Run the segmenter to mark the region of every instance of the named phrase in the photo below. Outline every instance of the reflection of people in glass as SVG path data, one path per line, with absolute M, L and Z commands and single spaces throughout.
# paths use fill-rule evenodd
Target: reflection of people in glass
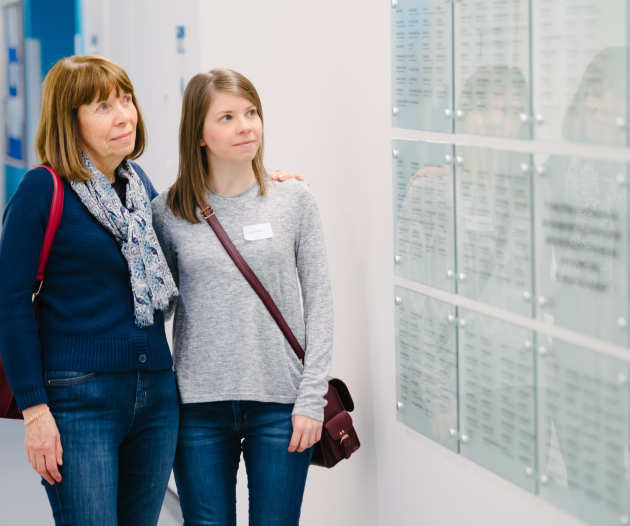
M 484 135 L 491 135 L 504 137 L 525 139 L 530 137 L 530 129 L 528 121 L 525 117 L 529 115 L 529 95 L 528 82 L 519 68 L 504 66 L 494 66 L 486 65 L 478 68 L 476 72 L 466 80 L 462 89 L 459 100 L 459 109 L 464 113 L 460 116 L 463 120 L 457 122 L 457 132 Z
M 625 126 L 627 97 L 627 76 L 626 47 L 610 47 L 601 51 L 595 56 L 586 69 L 564 119 L 563 128 L 563 137 L 572 142 L 582 142 L 622 146 L 626 145 L 626 130 Z

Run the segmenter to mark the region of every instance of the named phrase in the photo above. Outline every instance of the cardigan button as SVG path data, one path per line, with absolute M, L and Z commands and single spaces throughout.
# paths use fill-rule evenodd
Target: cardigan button
M 147 355 L 143 353 L 138 356 L 138 360 L 141 364 L 145 364 L 147 361 Z

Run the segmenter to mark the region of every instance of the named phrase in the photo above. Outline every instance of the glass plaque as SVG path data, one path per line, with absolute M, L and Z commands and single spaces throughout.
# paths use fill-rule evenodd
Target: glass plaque
M 458 341 L 460 401 L 460 450 L 463 455 L 508 480 L 531 492 L 536 490 L 534 362 L 533 332 L 503 321 L 459 308 Z
M 528 316 L 532 316 L 532 251 L 531 228 L 531 163 L 529 154 L 507 152 L 474 147 L 457 147 L 455 175 L 457 198 L 457 274 L 458 292 L 472 299 Z
M 414 141 L 406 141 L 399 140 L 393 142 L 393 175 L 395 262 L 395 275 L 449 291 L 454 291 L 454 222 L 453 197 L 452 146 Z
M 452 55 L 451 0 L 398 0 L 397 6 L 392 10 L 392 67 L 393 127 L 446 132 L 452 132 Z
M 398 411 L 397 416 L 398 420 L 424 435 L 442 444 L 452 450 L 457 452 L 457 367 L 455 332 L 455 307 L 402 287 L 395 287 L 396 355 Z
M 628 363 L 570 344 L 539 336 L 538 348 L 539 430 L 539 493 L 543 498 L 594 525 L 600 526 L 628 524 L 630 520 L 629 410 Z
M 535 138 L 545 140 L 559 140 L 622 146 L 626 144 L 627 123 L 628 67 L 626 59 L 629 3 L 625 0 L 532 0 L 532 20 L 536 21 L 533 28 L 532 43 L 533 71 L 533 100 L 535 116 Z
M 554 156 L 546 160 L 536 157 L 535 197 L 536 271 L 537 315 L 539 319 L 623 345 L 628 345 L 628 223 L 628 174 L 624 163 L 570 157 Z
M 455 24 L 454 40 L 455 52 L 455 128 L 458 133 L 465 133 L 527 139 L 531 137 L 529 62 L 529 0 L 496 0 L 490 3 L 486 0 L 458 0 L 455 4 L 454 20 Z

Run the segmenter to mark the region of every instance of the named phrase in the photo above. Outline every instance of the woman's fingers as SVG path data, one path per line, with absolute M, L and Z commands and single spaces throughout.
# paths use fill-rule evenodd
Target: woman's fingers
M 294 427 L 291 439 L 289 444 L 288 451 L 292 453 L 296 451 L 297 450 L 301 440 L 302 436 L 302 432 L 301 430 Z
M 56 458 L 57 464 L 59 465 L 63 465 L 63 449 L 61 443 L 60 437 L 57 437 Z
M 56 454 L 50 454 L 45 456 L 45 464 L 48 475 L 57 482 L 61 482 L 62 478 L 60 473 L 58 469 L 57 458 Z
M 36 462 L 37 467 L 36 471 L 51 485 L 54 485 L 55 482 L 52 477 L 48 472 L 46 465 L 45 455 L 38 455 Z

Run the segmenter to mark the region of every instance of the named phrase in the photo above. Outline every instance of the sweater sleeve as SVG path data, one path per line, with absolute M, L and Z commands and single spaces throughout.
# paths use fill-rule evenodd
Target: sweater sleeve
M 172 275 L 176 285 L 179 289 L 179 278 L 177 262 L 177 257 L 167 223 L 167 219 L 171 213 L 166 202 L 166 195 L 162 194 L 152 201 L 152 220 L 154 229 Z M 177 298 L 174 298 L 165 312 L 165 319 L 170 319 L 174 312 L 177 302 Z
M 303 374 L 293 412 L 321 421 L 323 420 L 323 409 L 326 404 L 324 397 L 328 389 L 327 377 L 331 362 L 333 338 L 333 310 L 325 244 L 317 205 L 310 191 L 305 190 L 301 204 L 301 220 L 296 249 L 296 261 L 303 301 L 306 339 L 305 348 L 305 361 Z
M 40 343 L 32 298 L 32 294 L 49 213 L 53 186 L 50 174 L 44 168 L 27 172 L 4 212 L 2 235 L 0 239 L 0 320 L 0 354 L 10 385 L 20 410 L 48 401 L 44 385 Z

